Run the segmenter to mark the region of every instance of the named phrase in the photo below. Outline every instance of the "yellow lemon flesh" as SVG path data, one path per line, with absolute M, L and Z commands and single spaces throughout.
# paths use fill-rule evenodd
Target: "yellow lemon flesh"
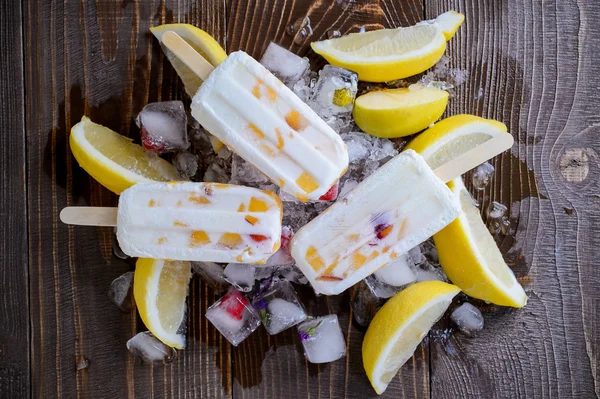
M 204 31 L 190 24 L 167 24 L 149 28 L 160 43 L 163 35 L 167 31 L 173 31 L 183 38 L 187 42 L 208 61 L 215 67 L 219 65 L 227 56 L 225 51 L 214 38 Z M 189 96 L 193 97 L 202 83 L 201 79 L 169 50 L 164 46 L 162 46 L 164 52 L 173 67 L 182 81 Z M 218 154 L 224 145 L 221 141 L 212 135 L 210 135 L 210 141 L 214 151 Z
M 404 149 L 412 149 L 424 157 L 431 168 L 434 169 L 447 162 L 485 142 L 499 134 L 507 131 L 507 127 L 502 123 L 497 121 L 470 115 L 463 114 L 446 118 L 438 122 L 432 127 L 420 134 L 407 145 Z
M 446 50 L 446 43 L 455 33 L 464 20 L 465 16 L 452 10 L 439 16 L 435 20 L 422 22 L 414 26 L 394 29 L 385 29 L 368 32 L 354 33 L 338 38 L 310 43 L 313 50 L 324 57 L 333 65 L 345 68 L 356 72 L 361 81 L 382 82 L 405 78 L 423 72 L 432 66 L 439 60 Z
M 461 179 L 457 178 L 448 184 L 455 196 L 459 197 L 462 211 L 458 218 L 435 235 L 434 239 L 442 268 L 451 281 L 469 296 L 499 305 L 520 308 L 526 305 L 527 299 L 525 292 L 504 260 L 491 234 L 481 219 L 480 212 L 464 185 Z
M 117 194 L 139 182 L 150 182 L 179 180 L 176 170 L 170 163 L 155 155 L 148 153 L 139 145 L 132 143 L 132 140 L 113 131 L 101 125 L 94 123 L 88 118 L 84 116 L 81 121 L 72 127 L 69 140 L 71 151 L 81 167 L 102 185 Z
M 185 316 L 189 282 L 192 276 L 190 262 L 184 261 L 174 261 L 139 258 L 137 262 L 134 277 L 134 295 L 138 311 L 142 320 L 149 331 L 166 345 L 180 349 L 185 348 L 185 336 L 178 331 L 184 320 Z
M 227 56 L 224 50 L 215 39 L 206 32 L 194 26 L 187 24 L 166 24 L 150 28 L 154 36 L 161 42 L 162 36 L 166 31 L 173 31 L 183 38 L 187 42 L 208 61 L 215 67 L 219 65 Z M 180 78 L 182 79 L 187 93 L 192 97 L 201 85 L 202 81 L 199 77 L 172 53 L 167 48 L 163 46 L 163 50 Z
M 435 88 L 426 88 L 421 85 L 414 85 L 409 88 L 391 89 L 370 92 L 358 97 L 355 102 L 353 112 L 354 119 L 359 128 L 371 135 L 386 138 L 395 138 L 414 134 L 426 128 L 441 117 L 445 110 L 448 102 L 448 92 Z
M 368 377 L 373 387 L 378 394 L 382 394 L 385 390 L 402 365 L 410 358 L 421 341 L 432 327 L 442 316 L 456 295 L 460 292 L 459 288 L 453 285 L 438 281 L 424 281 L 412 285 L 392 297 L 376 314 L 369 326 L 364 339 L 362 349 L 363 364 Z

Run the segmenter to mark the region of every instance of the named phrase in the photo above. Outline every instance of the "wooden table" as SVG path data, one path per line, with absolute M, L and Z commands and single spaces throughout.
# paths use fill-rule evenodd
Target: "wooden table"
M 484 306 L 485 329 L 472 339 L 454 332 L 447 338 L 429 335 L 391 384 L 385 397 L 584 398 L 600 396 L 600 310 L 600 266 L 596 252 L 600 247 L 600 66 L 600 5 L 597 1 L 431 0 L 318 0 L 222 0 L 188 1 L 130 0 L 64 1 L 10 0 L 0 4 L 0 140 L 2 184 L 1 188 L 0 351 L 0 397 L 110 397 L 375 397 L 363 371 L 360 350 L 364 332 L 353 326 L 347 296 L 310 302 L 311 312 L 338 312 L 350 350 L 343 360 L 319 366 L 306 363 L 293 330 L 270 338 L 261 330 L 233 349 L 202 316 L 218 294 L 195 277 L 191 285 L 189 302 L 188 347 L 173 364 L 149 366 L 136 361 L 125 349 L 126 340 L 145 328 L 135 313 L 121 314 L 106 296 L 111 281 L 134 266 L 112 255 L 112 229 L 66 227 L 58 222 L 58 210 L 67 205 L 113 206 L 118 199 L 80 169 L 67 146 L 70 127 L 84 115 L 125 135 L 138 135 L 132 119 L 146 103 L 183 96 L 180 82 L 147 28 L 167 22 L 188 22 L 208 31 L 229 51 L 242 49 L 258 57 L 271 39 L 322 66 L 322 61 L 310 51 L 308 42 L 297 46 L 285 32 L 285 27 L 303 15 L 311 17 L 314 40 L 325 37 L 328 30 L 355 31 L 365 24 L 369 28 L 406 26 L 453 8 L 465 14 L 467 19 L 447 48 L 452 67 L 469 70 L 468 82 L 456 89 L 446 114 L 470 113 L 504 121 L 517 141 L 512 151 L 493 160 L 496 171 L 491 185 L 477 196 L 484 210 L 493 200 L 509 205 L 515 234 L 506 236 L 500 247 L 530 297 L 527 307 L 521 310 Z M 76 370 L 87 359 L 89 367 Z

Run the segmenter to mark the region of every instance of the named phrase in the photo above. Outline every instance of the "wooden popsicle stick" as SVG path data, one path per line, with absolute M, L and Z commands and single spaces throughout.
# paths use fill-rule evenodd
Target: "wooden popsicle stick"
M 60 213 L 60 220 L 65 224 L 89 226 L 117 226 L 117 212 L 118 208 L 112 207 L 65 207 Z
M 514 139 L 510 133 L 502 133 L 497 136 L 481 144 L 435 169 L 434 172 L 440 179 L 446 183 L 470 170 L 512 147 Z
M 191 46 L 175 32 L 171 31 L 167 31 L 162 36 L 161 40 L 164 45 L 179 59 L 195 73 L 199 77 L 203 80 L 206 80 L 210 74 L 215 68 Z

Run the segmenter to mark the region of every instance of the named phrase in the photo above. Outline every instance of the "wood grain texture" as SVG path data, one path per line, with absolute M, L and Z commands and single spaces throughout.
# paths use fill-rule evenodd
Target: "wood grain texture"
M 27 201 L 25 156 L 26 152 L 24 114 L 23 57 L 22 11 L 20 2 L 8 2 L 0 5 L 0 93 L 0 173 L 2 183 L 0 190 L 0 357 L 0 397 L 28 397 L 30 390 L 29 337 L 27 260 Z
M 358 328 L 353 322 L 349 304 L 349 291 L 335 298 L 320 297 L 315 299 L 311 289 L 303 296 L 310 315 L 318 316 L 333 313 L 338 315 L 347 344 L 348 349 L 346 357 L 330 364 L 317 365 L 306 362 L 295 328 L 274 336 L 268 336 L 262 328 L 233 350 L 233 397 L 256 398 L 283 397 L 287 398 L 314 397 L 335 397 L 358 398 L 377 397 L 364 372 L 361 351 L 365 329 Z M 409 26 L 422 19 L 423 9 L 420 1 L 317 1 L 313 2 L 295 1 L 228 1 L 228 52 L 241 49 L 259 59 L 271 40 L 301 56 L 309 56 L 313 69 L 319 69 L 324 63 L 323 59 L 312 52 L 309 42 L 325 39 L 329 30 L 337 30 L 342 33 L 355 32 L 365 25 L 369 30 L 384 27 Z M 383 397 L 421 398 L 429 396 L 429 353 L 427 344 L 419 346 L 413 357 L 389 386 Z M 286 27 L 300 18 L 310 17 L 313 34 L 300 44 L 294 42 L 294 37 L 286 33 Z
M 496 237 L 502 251 L 530 298 L 527 307 L 519 311 L 481 304 L 487 326 L 473 338 L 456 333 L 446 319 L 437 326 L 395 378 L 383 397 L 586 398 L 600 396 L 599 345 L 600 296 L 595 251 L 600 245 L 600 132 L 599 101 L 600 71 L 594 57 L 600 47 L 600 5 L 593 1 L 527 2 L 484 0 L 315 0 L 123 0 L 47 1 L 23 0 L 22 13 L 17 1 L 0 5 L 0 92 L 3 96 L 0 114 L 3 188 L 0 192 L 3 249 L 0 279 L 0 322 L 0 397 L 204 397 L 344 397 L 353 398 L 376 397 L 362 368 L 361 349 L 364 330 L 353 323 L 348 293 L 335 298 L 315 297 L 308 287 L 298 288 L 311 315 L 338 314 L 348 347 L 348 356 L 332 364 L 312 365 L 305 360 L 294 329 L 271 337 L 261 328 L 235 349 L 204 318 L 205 310 L 221 295 L 194 276 L 190 287 L 187 348 L 173 364 L 149 366 L 134 360 L 125 349 L 126 340 L 145 327 L 135 313 L 123 314 L 107 298 L 110 281 L 133 268 L 133 262 L 117 259 L 112 252 L 112 228 L 68 227 L 58 222 L 58 212 L 66 205 L 115 206 L 116 198 L 79 168 L 68 148 L 69 129 L 84 115 L 123 134 L 138 138 L 134 117 L 147 102 L 182 98 L 184 88 L 147 29 L 161 23 L 188 22 L 208 31 L 230 52 L 241 48 L 258 58 L 271 40 L 310 60 L 315 70 L 325 63 L 309 49 L 309 41 L 325 38 L 331 29 L 344 33 L 384 27 L 407 26 L 453 8 L 466 14 L 466 21 L 449 44 L 450 67 L 469 71 L 467 82 L 455 88 L 446 114 L 471 113 L 504 121 L 517 142 L 512 151 L 493 160 L 496 171 L 489 187 L 476 194 L 485 218 L 493 200 L 509 206 L 511 230 Z M 306 41 L 296 43 L 285 27 L 308 15 L 314 32 Z M 87 360 L 90 366 L 77 370 Z
M 61 1 L 25 3 L 26 86 L 28 135 L 28 176 L 30 224 L 30 267 L 32 396 L 37 397 L 201 397 L 218 397 L 231 395 L 230 346 L 214 329 L 208 327 L 203 315 L 205 310 L 215 299 L 215 294 L 196 278 L 190 287 L 189 332 L 188 348 L 180 353 L 176 362 L 168 366 L 148 366 L 135 361 L 124 347 L 128 339 L 145 328 L 134 312 L 122 315 L 106 294 L 112 279 L 133 268 L 132 263 L 117 259 L 112 252 L 113 229 L 65 226 L 58 221 L 59 210 L 68 205 L 115 206 L 116 197 L 88 176 L 77 164 L 69 150 L 67 141 L 70 129 L 84 115 L 123 134 L 138 138 L 133 118 L 147 102 L 178 98 L 182 93 L 179 80 L 148 30 L 150 26 L 170 22 L 190 22 L 208 31 L 224 45 L 225 35 L 225 10 L 223 1 L 197 3 L 193 1 Z M 87 359 L 89 367 L 76 370 Z
M 548 3 L 507 1 L 425 0 L 426 18 L 432 18 L 452 8 L 466 14 L 466 21 L 449 45 L 450 67 L 469 70 L 468 82 L 456 89 L 448 109 L 448 114 L 473 113 L 505 122 L 516 139 L 512 152 L 494 159 L 496 170 L 491 186 L 477 196 L 484 214 L 492 200 L 509 205 L 514 234 L 497 237 L 507 260 L 524 286 L 530 300 L 523 310 L 503 309 L 491 306 L 483 307 L 486 324 L 483 331 L 472 339 L 455 333 L 446 341 L 432 341 L 431 396 L 437 398 L 475 397 L 506 398 L 594 397 L 600 395 L 598 367 L 600 295 L 597 288 L 600 281 L 594 249 L 600 242 L 599 163 L 600 146 L 597 109 L 600 101 L 594 93 L 600 82 L 600 68 L 588 58 L 600 45 L 600 29 L 594 20 L 600 13 L 600 3 L 583 1 Z

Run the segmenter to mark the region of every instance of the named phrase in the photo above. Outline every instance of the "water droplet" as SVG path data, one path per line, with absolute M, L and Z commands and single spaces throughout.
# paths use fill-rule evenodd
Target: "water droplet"
M 341 37 L 341 32 L 337 30 L 329 30 L 327 33 L 327 38 L 330 39 Z
M 293 23 L 286 28 L 286 33 L 291 36 L 297 35 L 295 34 L 300 31 L 308 25 L 310 25 L 310 18 L 308 17 L 303 17 L 299 18 Z

